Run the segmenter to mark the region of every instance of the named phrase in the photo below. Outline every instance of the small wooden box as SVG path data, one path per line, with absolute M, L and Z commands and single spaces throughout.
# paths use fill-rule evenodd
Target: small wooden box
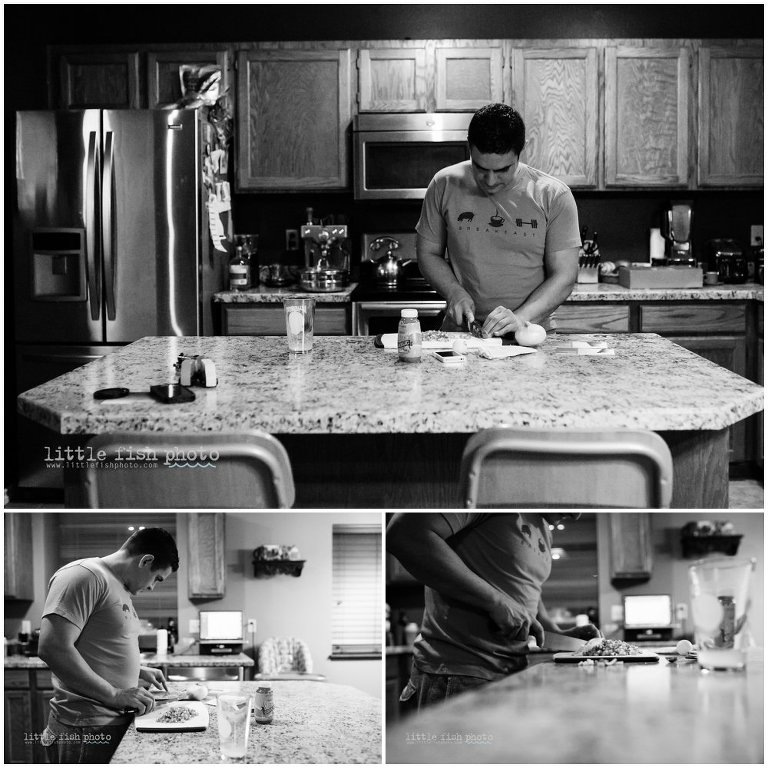
M 699 267 L 686 267 L 669 266 L 657 267 L 642 265 L 633 265 L 629 267 L 619 266 L 619 284 L 627 288 L 699 288 L 703 286 L 703 270 Z

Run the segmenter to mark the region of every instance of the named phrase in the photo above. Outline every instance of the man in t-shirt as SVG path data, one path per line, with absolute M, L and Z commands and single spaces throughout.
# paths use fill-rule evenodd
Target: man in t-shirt
M 425 585 L 425 607 L 421 630 L 414 645 L 414 662 L 411 678 L 400 699 L 407 700 L 416 694 L 419 707 L 439 702 L 450 696 L 518 672 L 527 666 L 528 639 L 531 634 L 541 646 L 544 630 L 586 640 L 600 635 L 598 629 L 591 624 L 563 632 L 548 616 L 541 599 L 541 589 L 551 572 L 551 536 L 547 515 L 516 513 L 446 513 L 402 513 L 394 515 L 387 527 L 386 538 L 387 548 L 415 578 Z
M 159 528 L 144 528 L 133 534 L 117 551 L 105 556 L 81 559 L 61 567 L 50 580 L 40 628 L 39 656 L 51 668 L 54 692 L 47 725 L 41 738 L 52 763 L 108 763 L 136 713 L 140 715 L 153 709 L 154 699 L 147 689 L 154 686 L 168 690 L 161 670 L 141 666 L 138 640 L 140 625 L 131 597 L 168 579 L 179 567 L 178 551 L 171 533 Z
M 570 189 L 562 182 L 519 161 L 525 142 L 525 127 L 520 114 L 505 104 L 489 104 L 474 114 L 468 129 L 470 160 L 439 170 L 428 186 L 417 227 L 417 254 L 421 272 L 448 303 L 442 331 L 465 330 L 474 319 L 481 323 L 484 337 L 514 333 L 530 321 L 551 329 L 551 313 L 569 296 L 577 277 L 579 248 L 581 244 L 576 204 Z

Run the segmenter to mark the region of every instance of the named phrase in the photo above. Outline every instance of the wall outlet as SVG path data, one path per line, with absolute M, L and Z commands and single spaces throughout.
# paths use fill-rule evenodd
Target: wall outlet
M 688 617 L 688 607 L 686 603 L 679 603 L 676 605 L 675 614 L 677 621 L 685 621 Z
M 200 628 L 200 623 L 199 619 L 193 619 L 189 621 L 189 634 L 199 634 Z
M 612 622 L 619 622 L 623 621 L 623 605 L 612 605 L 611 608 L 610 617 Z
M 256 620 L 254 619 L 248 619 L 247 624 L 247 629 L 248 633 L 255 633 L 256 631 Z
M 298 230 L 294 229 L 285 229 L 285 251 L 299 251 L 299 234 Z
M 750 245 L 755 246 L 759 245 L 763 243 L 763 225 L 750 225 Z

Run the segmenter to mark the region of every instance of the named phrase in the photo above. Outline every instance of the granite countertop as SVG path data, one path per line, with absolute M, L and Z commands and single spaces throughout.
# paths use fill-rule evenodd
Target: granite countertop
M 477 691 L 472 691 L 403 719 L 386 731 L 387 763 L 479 764 L 504 763 L 666 764 L 763 763 L 763 663 L 761 650 L 750 659 L 746 673 L 704 673 L 694 663 L 628 663 L 607 667 L 581 667 L 571 664 L 541 663 Z
M 275 681 L 272 685 L 274 693 L 274 720 L 268 725 L 252 724 L 245 763 L 316 764 L 338 763 L 349 764 L 378 764 L 382 763 L 381 734 L 382 709 L 380 700 L 350 686 L 308 681 Z M 220 763 L 215 694 L 227 692 L 242 692 L 253 696 L 259 683 L 216 682 L 210 685 L 209 727 L 203 732 L 160 733 L 137 732 L 133 726 L 128 729 L 111 761 L 118 764 Z M 181 690 L 183 686 L 170 684 L 170 690 Z
M 315 298 L 318 303 L 350 303 L 352 291 L 357 287 L 357 283 L 351 283 L 342 290 L 337 292 L 319 292 L 305 291 L 297 285 L 293 285 L 280 288 L 276 288 L 260 285 L 246 291 L 228 291 L 218 292 L 213 295 L 213 301 L 219 303 L 280 303 L 286 298 Z
M 305 355 L 288 355 L 285 337 L 147 337 L 105 357 L 26 392 L 17 398 L 19 412 L 61 434 L 92 434 L 120 431 L 179 431 L 186 432 L 262 430 L 274 434 L 469 433 L 495 426 L 542 428 L 632 428 L 658 431 L 722 429 L 763 409 L 763 388 L 655 334 L 551 335 L 534 354 L 490 361 L 469 353 L 465 366 L 445 367 L 427 353 L 419 364 L 400 363 L 394 351 L 374 348 L 374 337 L 316 337 L 313 351 Z M 96 401 L 91 394 L 98 389 L 119 386 L 146 393 L 150 384 L 175 380 L 174 364 L 180 353 L 207 355 L 215 361 L 220 383 L 216 388 L 195 388 L 195 402 L 164 406 L 143 393 L 116 400 Z M 615 350 L 615 357 L 561 355 L 552 351 L 561 342 L 575 339 L 606 343 Z
M 756 300 L 763 301 L 763 285 L 751 283 L 727 285 L 705 286 L 698 288 L 626 288 L 618 284 L 604 283 L 595 284 L 577 284 L 566 302 L 583 301 L 601 302 L 628 301 L 700 301 L 727 300 L 735 301 Z
M 227 656 L 201 655 L 169 655 L 161 658 L 155 655 L 146 655 L 142 657 L 141 665 L 153 667 L 167 666 L 176 667 L 254 667 L 254 660 L 245 654 L 241 653 Z M 46 663 L 38 657 L 9 656 L 4 659 L 4 665 L 6 669 L 48 669 Z

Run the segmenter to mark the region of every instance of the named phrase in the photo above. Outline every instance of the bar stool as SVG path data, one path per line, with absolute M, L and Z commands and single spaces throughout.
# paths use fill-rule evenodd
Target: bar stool
M 225 433 L 128 433 L 99 434 L 88 442 L 89 456 L 100 457 L 95 461 L 89 461 L 83 472 L 82 489 L 88 508 L 289 508 L 295 502 L 295 490 L 291 466 L 286 450 L 276 438 L 263 432 Z
M 669 508 L 672 494 L 672 458 L 669 448 L 660 436 L 651 431 L 631 430 L 540 430 L 493 428 L 478 432 L 469 439 L 462 455 L 460 481 L 462 506 L 467 508 L 488 507 L 566 508 L 571 507 L 635 508 Z

